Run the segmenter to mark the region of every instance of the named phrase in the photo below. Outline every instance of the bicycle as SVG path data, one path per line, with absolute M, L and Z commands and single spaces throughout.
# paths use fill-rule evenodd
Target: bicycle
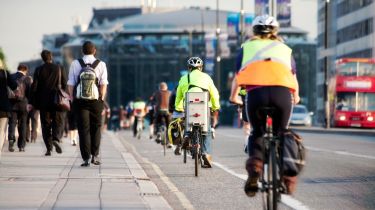
M 275 109 L 271 107 L 265 107 L 260 110 L 266 117 L 266 132 L 263 138 L 263 158 L 264 162 L 263 167 L 263 171 L 261 177 L 260 176 L 261 186 L 260 190 L 263 195 L 262 197 L 264 209 L 272 210 L 276 210 L 278 206 L 278 202 L 280 201 L 282 193 L 285 193 L 285 188 L 282 183 L 283 171 L 282 151 L 282 147 L 280 139 L 278 136 L 274 135 L 272 127 L 272 114 L 274 113 Z
M 170 123 L 168 127 L 168 135 L 169 141 L 172 145 L 173 144 L 177 145 L 174 152 L 176 156 L 177 155 L 181 155 L 180 151 L 182 146 L 183 137 L 184 129 L 184 116 L 174 116 L 177 114 L 172 115 L 172 117 L 173 118 L 174 118 Z M 186 159 L 185 157 L 184 163 L 186 163 Z
M 195 176 L 198 176 L 199 172 L 199 165 L 203 168 L 203 162 L 202 158 L 203 156 L 202 145 L 204 144 L 204 140 L 203 135 L 209 135 L 209 120 L 210 120 L 208 104 L 208 92 L 186 92 L 186 106 L 185 121 L 186 119 L 185 127 L 187 134 L 184 139 L 184 163 L 186 163 L 187 152 L 189 149 L 193 157 L 195 165 Z
M 143 127 L 143 121 L 142 110 L 136 109 L 135 111 L 134 109 L 136 124 L 137 122 L 136 127 L 136 134 L 135 136 L 140 140 L 142 135 Z

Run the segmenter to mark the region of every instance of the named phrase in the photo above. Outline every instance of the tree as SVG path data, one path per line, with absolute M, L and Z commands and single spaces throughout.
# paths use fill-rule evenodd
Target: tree
M 6 60 L 5 55 L 1 47 L 0 48 L 0 60 L 2 61 L 5 68 L 5 70 L 7 65 L 6 64 Z

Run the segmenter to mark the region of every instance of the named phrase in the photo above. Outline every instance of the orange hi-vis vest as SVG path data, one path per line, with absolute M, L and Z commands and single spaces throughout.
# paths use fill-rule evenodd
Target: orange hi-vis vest
M 241 68 L 236 77 L 237 81 L 240 86 L 252 85 L 261 86 L 283 86 L 292 89 L 293 91 L 297 89 L 297 83 L 291 70 L 291 58 L 292 50 L 286 45 L 279 41 L 267 40 L 252 40 L 243 44 L 243 56 Z

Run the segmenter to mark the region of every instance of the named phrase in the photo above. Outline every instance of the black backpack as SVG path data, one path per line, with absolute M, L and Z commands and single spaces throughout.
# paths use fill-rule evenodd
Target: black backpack
M 26 86 L 25 81 L 26 83 L 27 76 L 21 76 L 20 78 L 16 79 L 17 87 L 15 90 L 8 89 L 8 98 L 14 101 L 21 101 L 25 99 Z
M 303 140 L 300 136 L 291 130 L 287 130 L 282 134 L 283 144 L 283 170 L 285 175 L 290 176 L 297 176 L 302 170 L 305 164 L 306 155 L 306 151 L 304 146 L 302 142 Z

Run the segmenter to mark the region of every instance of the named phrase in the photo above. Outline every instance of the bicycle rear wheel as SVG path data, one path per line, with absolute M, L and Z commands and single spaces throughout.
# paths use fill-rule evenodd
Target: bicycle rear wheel
M 199 161 L 200 155 L 199 134 L 199 130 L 197 129 L 193 129 L 193 137 L 192 135 L 193 141 L 193 145 L 194 151 L 195 149 L 193 156 L 194 154 L 195 170 L 195 176 L 198 176 L 199 172 L 199 166 L 201 162 L 200 159 Z
M 166 144 L 165 128 L 164 127 L 160 128 L 162 129 L 161 136 L 162 141 L 163 149 L 164 156 L 166 156 L 166 146 L 167 142 Z
M 277 192 L 278 187 L 277 184 L 277 164 L 276 159 L 275 148 L 274 146 L 270 146 L 270 151 L 268 157 L 269 164 L 268 165 L 268 184 L 267 201 L 267 209 L 270 210 L 277 210 L 278 199 L 276 198 L 278 197 Z

